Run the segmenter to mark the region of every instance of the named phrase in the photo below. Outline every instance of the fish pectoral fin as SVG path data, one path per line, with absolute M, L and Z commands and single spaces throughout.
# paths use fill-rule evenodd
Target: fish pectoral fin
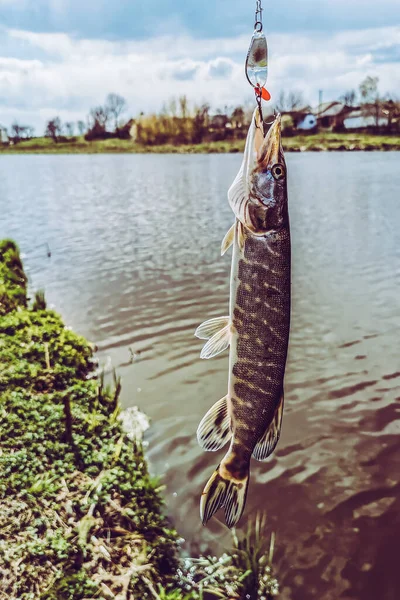
M 228 348 L 231 338 L 231 324 L 229 320 L 229 323 L 223 328 L 212 336 L 205 345 L 201 351 L 200 358 L 205 359 L 209 359 L 219 354 Z
M 283 413 L 284 399 L 283 391 L 282 393 L 281 398 L 277 407 L 272 421 L 263 435 L 258 442 L 253 451 L 253 457 L 257 460 L 262 461 L 268 458 L 268 457 L 274 450 L 279 440 L 281 430 Z
M 194 335 L 200 339 L 203 339 L 207 340 L 213 337 L 217 333 L 228 326 L 230 323 L 230 316 L 225 316 L 223 317 L 219 317 L 213 318 L 202 323 L 196 330 Z
M 222 242 L 221 247 L 221 256 L 223 256 L 233 243 L 234 242 L 235 228 L 235 222 L 228 231 L 225 236 Z
M 230 423 L 230 418 L 228 413 L 227 396 L 225 396 L 214 404 L 205 415 L 199 425 L 197 431 L 197 437 L 199 445 L 204 449 L 208 451 L 216 451 L 222 448 L 227 443 L 231 436 Z

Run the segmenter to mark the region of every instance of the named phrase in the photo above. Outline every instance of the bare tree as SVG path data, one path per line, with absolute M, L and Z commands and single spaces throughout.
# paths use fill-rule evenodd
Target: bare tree
M 58 138 L 62 133 L 62 125 L 61 121 L 59 117 L 55 117 L 55 118 L 49 121 L 48 122 L 46 128 L 45 135 L 46 137 L 50 137 L 52 138 L 54 142 L 58 142 Z
M 30 139 L 33 135 L 34 129 L 32 126 L 24 125 L 20 125 L 15 120 L 11 127 L 11 136 L 13 139 L 14 143 L 17 143 L 23 139 Z
M 208 104 L 204 104 L 196 109 L 195 107 L 195 112 L 193 120 L 193 130 L 192 139 L 193 143 L 201 143 L 203 140 L 205 134 L 206 134 L 209 123 L 209 113 L 210 107 Z
M 72 122 L 66 122 L 65 124 L 65 128 L 68 136 L 72 137 L 74 134 L 74 123 Z
M 14 143 L 18 143 L 20 140 L 22 136 L 23 126 L 19 125 L 16 121 L 14 121 L 11 126 L 11 136 L 13 139 Z
M 118 120 L 121 114 L 126 110 L 127 104 L 125 98 L 119 95 L 114 93 L 110 93 L 107 97 L 105 107 L 106 112 L 110 115 L 114 117 L 115 125 L 115 130 L 118 131 Z
M 80 135 L 84 135 L 84 134 L 86 130 L 86 126 L 84 122 L 85 121 L 79 120 L 77 123 L 78 130 Z
M 303 93 L 298 90 L 293 90 L 293 91 L 286 93 L 282 90 L 276 103 L 276 109 L 281 113 L 294 111 L 299 109 L 304 106 L 304 102 Z
M 179 104 L 181 116 L 184 120 L 188 115 L 188 100 L 186 95 L 182 95 L 184 96 L 179 97 Z
M 346 106 L 353 107 L 356 105 L 357 95 L 355 90 L 353 89 L 354 90 L 349 90 L 344 93 L 341 97 L 340 99 Z
M 175 98 L 171 98 L 169 101 L 167 109 L 167 114 L 169 114 L 173 117 L 176 117 L 177 115 L 177 103 Z
M 379 120 L 380 120 L 382 100 L 380 99 L 378 86 L 379 82 L 379 78 L 377 77 L 367 76 L 362 82 L 359 87 L 361 97 L 363 101 L 362 106 L 362 111 L 365 116 L 373 116 L 375 120 L 375 126 L 379 128 Z
M 359 87 L 361 96 L 365 102 L 373 103 L 379 96 L 378 87 L 379 81 L 378 77 L 367 76 L 362 82 Z
M 105 130 L 108 122 L 109 121 L 109 117 L 110 115 L 106 107 L 100 106 L 99 106 L 92 108 L 90 111 L 90 116 L 94 124 L 98 123 L 97 124 Z

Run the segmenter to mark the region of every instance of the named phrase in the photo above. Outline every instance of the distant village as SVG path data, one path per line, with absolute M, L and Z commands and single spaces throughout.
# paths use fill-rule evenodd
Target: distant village
M 62 123 L 60 117 L 55 117 L 47 122 L 44 136 L 56 142 L 75 142 L 78 136 L 90 141 L 112 138 L 129 139 L 137 143 L 146 145 L 199 143 L 244 138 L 251 118 L 253 107 L 239 106 L 216 111 L 212 113 L 208 104 L 190 107 L 186 96 L 170 100 L 157 115 L 141 113 L 137 118 L 123 119 L 123 115 L 127 112 L 127 101 L 119 94 L 109 94 L 104 104 L 93 108 L 85 120 Z M 381 97 L 378 87 L 379 81 L 377 77 L 368 77 L 360 84 L 358 94 L 353 90 L 346 93 L 338 100 L 322 102 L 321 93 L 318 105 L 313 107 L 304 104 L 301 92 L 282 92 L 274 104 L 266 106 L 264 112 L 265 121 L 275 110 L 282 114 L 282 128 L 284 136 L 308 135 L 320 132 L 364 132 L 391 135 L 400 133 L 400 101 L 388 95 Z M 11 145 L 35 138 L 33 127 L 15 122 L 8 129 L 0 124 L 0 144 Z

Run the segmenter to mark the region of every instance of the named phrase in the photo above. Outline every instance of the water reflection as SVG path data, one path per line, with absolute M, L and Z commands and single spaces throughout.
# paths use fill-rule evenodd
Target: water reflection
M 281 442 L 268 463 L 253 463 L 246 515 L 264 508 L 277 535 L 277 559 L 283 599 L 383 598 L 397 600 L 400 583 L 394 557 L 399 553 L 399 430 L 400 371 L 398 358 L 400 315 L 399 153 L 331 153 L 288 155 L 293 253 L 293 307 L 291 340 L 286 382 L 286 405 Z M 206 319 L 227 313 L 230 256 L 219 257 L 220 242 L 233 220 L 225 194 L 238 168 L 240 156 L 4 156 L 0 162 L 0 188 L 1 234 L 16 238 L 27 255 L 26 261 L 34 288 L 45 288 L 47 297 L 73 327 L 98 344 L 103 362 L 109 356 L 123 378 L 123 400 L 126 405 L 138 404 L 154 420 L 148 436 L 152 470 L 165 475 L 169 511 L 188 545 L 221 547 L 230 540 L 224 525 L 217 518 L 204 530 L 198 518 L 198 496 L 221 454 L 203 454 L 195 439 L 196 426 L 208 408 L 227 391 L 227 356 L 200 362 L 201 342 L 192 336 L 196 326 Z M 39 259 L 28 250 L 46 241 L 52 249 L 51 261 Z

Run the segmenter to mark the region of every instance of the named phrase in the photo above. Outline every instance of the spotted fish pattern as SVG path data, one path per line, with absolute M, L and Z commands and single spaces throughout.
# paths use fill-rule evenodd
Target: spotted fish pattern
M 199 425 L 197 435 L 200 446 L 209 451 L 219 450 L 230 440 L 230 448 L 203 490 L 200 506 L 201 518 L 205 524 L 219 508 L 224 507 L 226 524 L 230 527 L 235 525 L 243 513 L 248 488 L 251 456 L 263 461 L 272 453 L 279 439 L 283 410 L 283 385 L 289 340 L 290 318 L 291 255 L 286 166 L 280 139 L 280 116 L 278 115 L 266 136 L 256 110 L 249 132 L 241 168 L 227 196 L 235 216 L 235 223 L 223 240 L 222 253 L 233 245 L 230 305 L 229 315 L 205 322 L 196 331 L 197 337 L 208 340 L 201 354 L 202 358 L 210 358 L 230 347 L 228 393 L 209 410 Z

